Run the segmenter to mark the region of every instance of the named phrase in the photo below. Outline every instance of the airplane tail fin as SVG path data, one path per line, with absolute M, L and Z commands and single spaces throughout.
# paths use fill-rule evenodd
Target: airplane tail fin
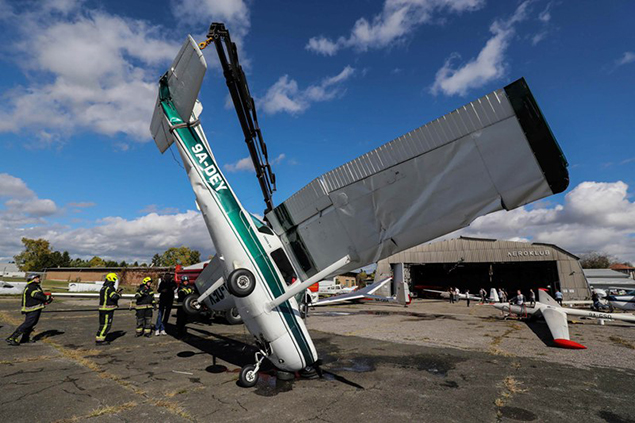
M 539 302 L 543 303 L 544 304 L 553 306 L 558 307 L 560 307 L 560 305 L 545 291 L 541 289 L 538 292 L 538 296 Z
M 397 283 L 396 290 L 396 299 L 400 305 L 406 305 L 410 304 L 411 301 L 409 288 L 407 283 L 401 281 Z
M 184 123 L 190 123 L 193 115 L 193 120 L 197 119 L 203 108 L 197 98 L 207 67 L 203 54 L 192 37 L 189 35 L 168 71 L 160 80 L 159 94 L 152 118 L 150 129 L 153 138 L 158 148 L 162 153 L 170 147 L 174 140 L 171 130 L 173 124 L 178 124 L 183 122 L 168 122 L 162 110 L 161 102 L 169 99 Z
M 489 301 L 492 302 L 498 303 L 500 300 L 496 288 L 491 288 L 490 290 Z

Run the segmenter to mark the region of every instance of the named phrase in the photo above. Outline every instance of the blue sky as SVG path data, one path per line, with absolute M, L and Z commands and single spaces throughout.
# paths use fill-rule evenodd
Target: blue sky
M 571 183 L 567 192 L 528 207 L 484 217 L 458 234 L 555 243 L 578 254 L 599 250 L 635 262 L 635 206 L 632 195 L 635 184 L 635 103 L 635 34 L 632 29 L 634 2 L 437 0 L 288 2 L 227 0 L 131 2 L 62 0 L 39 2 L 1 0 L 0 33 L 4 41 L 0 53 L 0 261 L 21 251 L 21 236 L 49 238 L 55 249 L 67 250 L 74 256 L 99 256 L 140 262 L 172 246 L 187 245 L 208 254 L 214 252 L 185 174 L 170 152 L 160 155 L 147 131 L 159 79 L 189 32 L 201 41 L 211 21 L 224 21 L 238 44 L 253 96 L 257 99 L 260 122 L 278 180 L 277 204 L 316 177 L 400 135 L 519 78 L 525 76 L 570 164 Z M 219 163 L 248 210 L 260 214 L 264 206 L 253 172 L 240 161 L 248 155 L 233 108 L 227 108 L 227 90 L 213 48 L 204 51 L 209 67 L 200 96 L 204 106 L 202 122 Z

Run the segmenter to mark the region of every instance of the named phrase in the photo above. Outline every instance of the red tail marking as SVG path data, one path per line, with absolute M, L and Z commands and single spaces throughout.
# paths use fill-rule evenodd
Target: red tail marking
M 576 342 L 570 340 L 564 339 L 554 339 L 554 342 L 558 347 L 572 349 L 586 349 L 586 347 Z

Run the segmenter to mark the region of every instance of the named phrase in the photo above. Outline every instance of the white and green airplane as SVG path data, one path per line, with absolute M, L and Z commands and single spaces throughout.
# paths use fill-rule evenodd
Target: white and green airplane
M 380 147 L 317 178 L 284 202 L 274 207 L 271 194 L 275 188 L 275 179 L 268 164 L 266 148 L 257 121 L 255 106 L 239 63 L 236 48 L 223 24 L 213 23 L 206 41 L 198 45 L 190 35 L 169 69 L 160 80 L 158 97 L 150 130 L 161 153 L 174 144 L 179 152 L 217 253 L 217 259 L 197 279 L 197 295 L 185 302 L 188 309 L 235 307 L 259 348 L 254 364 L 243 367 L 239 380 L 242 386 L 254 386 L 262 362 L 266 357 L 279 371 L 279 375 L 310 370 L 318 361 L 318 354 L 301 316 L 297 299 L 309 286 L 330 276 L 359 268 L 467 225 L 479 216 L 503 209 L 509 210 L 564 190 L 568 184 L 567 163 L 524 80 L 519 80 Z M 216 48 L 267 206 L 264 222 L 252 216 L 242 205 L 221 170 L 200 124 L 202 107 L 197 98 L 207 66 L 201 49 L 212 43 Z

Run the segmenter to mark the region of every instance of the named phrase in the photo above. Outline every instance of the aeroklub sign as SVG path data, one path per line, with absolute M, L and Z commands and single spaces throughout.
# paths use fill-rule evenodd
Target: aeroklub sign
M 509 256 L 507 257 L 543 257 L 552 255 L 550 250 L 515 250 L 513 251 L 508 251 L 507 255 Z

